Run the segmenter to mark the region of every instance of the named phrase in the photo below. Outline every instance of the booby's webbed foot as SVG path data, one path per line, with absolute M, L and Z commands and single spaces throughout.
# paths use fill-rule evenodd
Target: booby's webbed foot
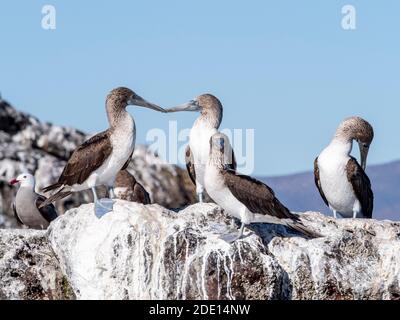
M 108 194 L 110 199 L 115 199 L 116 197 L 114 190 L 114 189 L 113 187 L 109 187 L 108 190 Z
M 244 226 L 246 225 L 242 223 L 241 227 L 239 231 L 239 233 L 231 233 L 224 235 L 223 235 L 219 238 L 229 243 L 231 243 L 235 242 L 235 241 L 243 238 Z
M 115 202 L 114 200 L 110 199 L 103 199 L 95 201 L 95 213 L 96 217 L 100 218 L 106 214 L 107 213 L 113 211 L 113 206 Z

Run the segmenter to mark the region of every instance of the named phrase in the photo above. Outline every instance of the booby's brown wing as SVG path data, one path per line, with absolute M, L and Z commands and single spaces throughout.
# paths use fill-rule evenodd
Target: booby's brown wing
M 97 134 L 82 144 L 73 152 L 60 177 L 56 187 L 63 185 L 67 185 L 71 186 L 75 184 L 82 184 L 90 175 L 94 171 L 100 167 L 111 154 L 112 150 L 112 146 L 109 138 L 111 133 L 107 130 L 98 134 Z M 47 191 L 52 190 L 48 187 L 43 190 Z
M 12 204 L 12 208 L 14 213 L 14 215 L 16 219 L 19 224 L 23 225 L 23 223 L 19 217 L 16 209 L 16 205 L 14 201 Z
M 148 193 L 145 189 L 140 183 L 136 183 L 133 190 L 135 199 L 136 199 L 136 202 L 144 204 L 150 204 L 151 202 L 150 197 Z
M 372 218 L 373 206 L 374 196 L 371 187 L 371 183 L 368 177 L 360 165 L 358 164 L 357 160 L 351 157 L 346 166 L 347 176 L 348 180 L 352 185 L 354 191 L 357 198 L 360 202 L 363 213 L 366 218 Z
M 41 214 L 44 219 L 50 223 L 51 221 L 55 220 L 58 216 L 58 215 L 55 208 L 53 204 L 51 204 L 51 203 L 42 207 L 40 207 L 46 200 L 47 199 L 43 196 L 39 195 L 35 202 L 35 204 Z
M 132 157 L 134 151 L 133 149 L 128 159 L 124 165 L 121 169 L 122 170 L 128 169 L 126 168 L 128 167 Z
M 289 218 L 295 220 L 299 220 L 297 216 L 290 213 L 290 212 L 276 197 L 272 189 L 260 181 L 245 175 L 239 174 L 232 170 L 224 170 L 223 175 L 227 186 L 233 195 L 251 211 L 251 212 L 261 214 L 273 216 L 281 219 L 285 219 Z
M 192 153 L 189 145 L 188 144 L 185 150 L 185 159 L 187 171 L 191 180 L 192 180 L 193 184 L 196 184 L 196 174 L 195 170 L 193 154 Z
M 238 170 L 237 169 L 237 164 L 235 156 L 233 149 L 232 148 L 232 153 L 231 157 L 232 163 L 227 164 L 226 167 L 231 170 L 234 171 Z
M 315 184 L 323 200 L 328 207 L 329 205 L 329 204 L 323 192 L 321 185 L 319 172 L 318 161 L 318 157 L 317 157 L 314 162 L 314 176 Z

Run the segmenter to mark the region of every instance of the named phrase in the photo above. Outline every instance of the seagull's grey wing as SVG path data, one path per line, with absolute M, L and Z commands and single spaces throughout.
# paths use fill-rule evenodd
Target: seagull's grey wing
M 371 184 L 370 180 L 362 168 L 355 159 L 351 157 L 346 166 L 347 176 L 348 180 L 352 185 L 352 186 L 357 198 L 360 202 L 363 213 L 366 218 L 372 218 L 373 206 L 374 196 L 371 188 Z
M 187 145 L 185 152 L 185 159 L 187 171 L 192 182 L 196 185 L 196 174 L 195 170 L 193 154 L 192 153 L 189 145 Z
M 315 184 L 323 200 L 328 207 L 329 205 L 329 204 L 323 192 L 321 185 L 319 172 L 318 161 L 318 157 L 317 157 L 314 162 L 314 178 Z
M 90 175 L 94 171 L 100 167 L 107 158 L 111 155 L 112 147 L 109 137 L 109 131 L 104 131 L 92 137 L 81 145 L 73 152 L 60 177 L 58 183 L 60 185 L 67 185 L 71 186 L 75 184 L 82 184 Z
M 44 196 L 38 195 L 37 200 L 36 198 L 35 204 L 43 218 L 50 223 L 51 221 L 55 220 L 58 216 L 58 215 L 55 208 L 53 204 L 49 204 L 40 208 L 40 205 L 46 201 L 46 199 Z
M 16 205 L 14 201 L 12 204 L 12 208 L 14 213 L 14 215 L 16 219 L 19 224 L 23 225 L 23 223 L 19 217 L 16 209 Z
M 290 213 L 290 212 L 276 197 L 272 189 L 260 181 L 246 175 L 238 174 L 232 170 L 225 170 L 223 173 L 226 185 L 234 196 L 248 208 L 251 212 L 260 214 L 269 215 L 282 219 L 286 219 L 289 218 L 294 220 L 298 220 L 297 216 Z

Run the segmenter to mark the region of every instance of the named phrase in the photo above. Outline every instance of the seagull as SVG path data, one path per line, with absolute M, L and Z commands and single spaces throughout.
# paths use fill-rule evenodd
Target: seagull
M 302 234 L 308 238 L 314 238 L 322 236 L 305 227 L 297 215 L 291 213 L 276 197 L 272 189 L 265 184 L 247 175 L 240 174 L 229 168 L 225 164 L 225 158 L 231 152 L 227 136 L 221 133 L 216 133 L 210 139 L 210 156 L 205 173 L 205 188 L 210 197 L 230 215 L 240 220 L 241 224 L 239 234 L 234 240 L 240 239 L 243 234 L 244 226 L 251 223 L 268 223 L 284 225 Z
M 45 203 L 46 198 L 43 196 L 35 192 L 35 179 L 30 173 L 24 173 L 19 175 L 16 179 L 12 179 L 9 183 L 12 185 L 21 183 L 16 195 L 15 201 L 12 205 L 15 217 L 19 223 L 33 229 L 47 229 L 51 221 L 52 221 L 58 217 L 55 207 L 51 204 L 41 207 L 41 204 Z
M 349 218 L 372 218 L 374 196 L 371 187 L 371 182 L 365 172 L 369 148 L 372 142 L 374 135 L 373 127 L 365 120 L 359 117 L 351 117 L 344 120 L 339 126 L 331 142 L 314 161 L 314 171 L 315 183 L 324 202 L 333 211 L 333 215 L 336 219 L 338 212 L 342 217 Z M 360 150 L 361 158 L 361 165 L 350 155 L 352 148 L 353 140 L 357 141 Z
M 152 103 L 148 102 L 139 96 L 130 89 L 122 87 L 111 90 L 106 99 L 106 109 L 109 125 L 109 129 L 97 134 L 76 148 L 67 163 L 58 180 L 58 182 L 43 189 L 46 192 L 57 189 L 57 192 L 47 199 L 42 205 L 43 206 L 76 192 L 88 189 L 92 189 L 95 205 L 108 211 L 112 210 L 113 201 L 105 203 L 100 202 L 96 194 L 95 186 L 104 185 L 109 188 L 113 187 L 118 172 L 127 168 L 135 147 L 136 131 L 134 120 L 126 110 L 127 105 L 143 106 L 161 112 L 165 112 L 162 108 Z
M 209 157 L 209 142 L 212 135 L 218 132 L 218 130 L 222 121 L 223 109 L 221 102 L 216 97 L 211 94 L 203 94 L 186 103 L 165 110 L 166 112 L 189 111 L 196 111 L 201 113 L 200 117 L 198 117 L 191 129 L 189 143 L 185 151 L 186 168 L 192 181 L 196 186 L 196 192 L 200 203 L 203 202 L 204 196 L 204 178 L 205 170 Z M 233 150 L 230 156 L 226 158 L 226 164 L 230 169 L 235 170 L 237 166 Z
M 141 184 L 137 182 L 134 176 L 130 174 L 127 170 L 121 170 L 117 175 L 114 187 L 114 191 L 117 198 L 124 200 L 145 204 L 149 204 L 151 203 L 149 194 L 148 193 Z

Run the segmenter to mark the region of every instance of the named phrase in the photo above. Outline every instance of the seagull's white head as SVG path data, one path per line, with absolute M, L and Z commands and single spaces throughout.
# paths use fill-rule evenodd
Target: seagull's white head
M 24 174 L 20 174 L 17 178 L 11 180 L 9 183 L 12 185 L 19 183 L 20 183 L 20 187 L 26 187 L 32 189 L 34 189 L 35 185 L 35 179 L 32 174 L 26 173 L 22 173 Z

